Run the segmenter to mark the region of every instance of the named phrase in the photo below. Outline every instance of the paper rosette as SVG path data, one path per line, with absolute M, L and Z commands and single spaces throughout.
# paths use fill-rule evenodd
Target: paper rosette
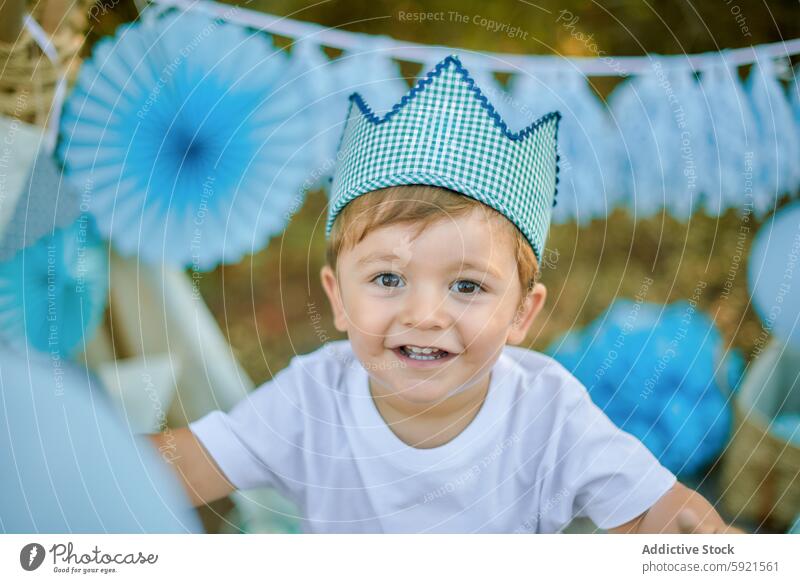
M 13 258 L 0 264 L 0 338 L 7 344 L 22 346 L 26 343 L 36 349 L 63 359 L 81 351 L 102 319 L 107 300 L 108 278 L 107 250 L 95 228 L 91 217 L 83 215 L 69 227 L 57 230 L 31 246 L 18 251 Z
M 220 263 L 238 262 L 244 254 L 261 249 L 271 237 L 283 231 L 291 215 L 300 208 L 304 194 L 303 183 L 311 165 L 310 148 L 306 147 L 314 126 L 302 112 L 307 100 L 295 66 L 285 52 L 275 49 L 267 36 L 191 12 L 171 12 L 160 18 L 153 18 L 120 27 L 115 37 L 101 40 L 80 72 L 75 90 L 65 106 L 59 151 L 68 175 L 77 185 L 98 222 L 99 229 L 124 256 L 138 254 L 143 260 L 208 270 Z

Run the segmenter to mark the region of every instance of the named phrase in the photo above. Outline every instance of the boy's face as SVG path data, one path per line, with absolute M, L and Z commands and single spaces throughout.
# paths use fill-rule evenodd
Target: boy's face
M 413 239 L 415 230 L 411 224 L 396 224 L 373 230 L 356 246 L 341 253 L 337 261 L 337 274 L 327 265 L 321 271 L 322 282 L 332 306 L 336 328 L 348 334 L 354 353 L 384 393 L 418 405 L 432 404 L 485 380 L 504 345 L 521 343 L 545 300 L 547 290 L 538 283 L 519 309 L 522 292 L 518 276 L 512 236 L 478 210 L 459 217 L 448 217 L 434 223 Z M 435 360 L 433 354 L 409 355 L 408 345 L 420 348 L 438 348 L 448 354 Z

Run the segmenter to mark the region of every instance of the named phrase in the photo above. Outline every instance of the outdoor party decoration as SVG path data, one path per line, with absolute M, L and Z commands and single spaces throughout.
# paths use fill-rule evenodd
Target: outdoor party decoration
M 795 163 L 800 153 L 800 100 L 797 73 L 785 65 L 788 58 L 800 53 L 800 39 L 745 48 L 690 55 L 669 55 L 573 57 L 474 52 L 454 47 L 433 46 L 343 30 L 264 13 L 205 0 L 153 0 L 143 14 L 168 15 L 180 11 L 211 16 L 265 36 L 277 35 L 291 39 L 298 50 L 292 49 L 292 57 L 313 63 L 313 85 L 299 111 L 312 111 L 307 102 L 326 103 L 318 115 L 307 115 L 316 136 L 307 149 L 324 161 L 334 156 L 348 95 L 356 90 L 378 109 L 387 111 L 408 87 L 398 74 L 398 61 L 421 65 L 423 73 L 446 54 L 459 53 L 479 86 L 512 129 L 518 129 L 544 111 L 559 110 L 565 118 L 559 136 L 563 157 L 559 200 L 552 214 L 555 222 L 578 221 L 582 224 L 622 206 L 640 218 L 666 212 L 683 221 L 698 210 L 715 217 L 729 210 L 750 208 L 758 218 L 765 216 L 783 195 L 795 196 L 800 188 L 800 167 Z M 593 77 L 621 77 L 605 106 L 591 88 Z M 316 175 L 330 174 L 331 164 L 315 164 Z M 344 51 L 339 57 L 327 58 L 321 47 Z M 509 75 L 506 87 L 501 87 L 494 73 Z M 740 67 L 750 68 L 744 81 L 740 81 Z M 326 182 L 314 179 L 311 184 L 315 186 Z
M 710 156 L 705 162 L 709 165 L 706 170 L 698 173 L 704 196 L 702 203 L 705 212 L 712 216 L 718 216 L 729 208 L 744 207 L 748 201 L 742 200 L 743 186 L 743 174 L 752 164 L 755 136 L 753 112 L 747 107 L 748 99 L 739 83 L 737 69 L 721 54 L 703 67 L 698 87 L 706 105 L 705 118 L 699 130 L 705 134 L 704 139 L 711 145 Z
M 0 54 L 0 60 L 6 63 L 4 74 L 0 76 L 0 94 L 15 104 L 10 116 L 0 113 L 0 141 L 4 146 L 0 154 L 0 170 L 2 174 L 2 204 L 0 208 L 0 261 L 8 260 L 21 248 L 31 245 L 47 233 L 70 224 L 79 214 L 78 193 L 64 180 L 61 169 L 53 154 L 58 131 L 58 122 L 66 88 L 66 75 L 59 73 L 57 52 L 48 36 L 30 15 L 26 15 L 19 47 L 7 54 Z M 23 47 L 29 42 L 36 43 L 49 60 L 52 68 L 42 67 L 39 62 L 27 57 L 31 52 Z M 27 123 L 18 118 L 30 106 L 39 118 L 44 110 L 47 114 L 46 120 L 39 120 L 44 127 Z M 49 109 L 38 102 L 39 98 L 50 105 Z M 37 97 L 30 100 L 31 92 Z
M 754 178 L 754 206 L 757 216 L 763 216 L 774 208 L 776 200 L 781 194 L 794 192 L 800 180 L 800 166 L 797 162 L 800 157 L 800 136 L 783 88 L 777 80 L 778 68 L 770 59 L 759 59 L 755 63 L 747 80 L 746 89 L 752 106 L 755 122 L 755 145 L 759 158 L 758 163 L 753 165 Z
M 331 111 L 340 99 L 334 79 L 326 70 L 332 65 L 319 46 L 301 39 L 292 45 L 292 60 L 293 66 L 288 73 L 288 77 L 305 88 L 306 100 L 305 108 L 299 114 L 311 118 L 310 123 L 313 130 L 308 143 L 304 147 L 311 151 L 311 165 L 306 184 L 307 189 L 315 189 L 324 186 L 332 173 L 335 163 L 334 156 L 342 128 L 342 119 L 335 120 Z
M 5 245 L 5 233 L 13 219 L 19 201 L 24 198 L 24 194 L 28 191 L 32 173 L 41 151 L 42 129 L 15 119 L 0 115 L 0 143 L 14 147 L 4 147 L 0 156 L 0 166 L 3 172 L 3 203 L 0 207 L 0 230 L 2 246 L 2 254 L 6 256 L 16 251 L 13 245 Z
M 560 224 L 574 219 L 583 226 L 593 219 L 605 217 L 611 209 L 617 205 L 622 180 L 621 169 L 616 162 L 620 155 L 621 140 L 603 107 L 596 97 L 583 74 L 576 70 L 565 68 L 530 72 L 513 78 L 511 93 L 519 97 L 518 108 L 526 113 L 526 122 L 530 123 L 548 111 L 557 110 L 562 114 L 559 130 L 559 188 L 557 204 L 553 211 L 553 221 Z M 591 191 L 592 196 L 583 196 Z
M 10 260 L 19 250 L 34 244 L 42 237 L 58 229 L 68 227 L 79 215 L 79 205 L 78 194 L 66 180 L 52 155 L 40 148 L 37 153 L 16 201 L 9 222 L 0 228 L 0 261 Z
M 3 404 L 3 413 L 0 417 L 0 473 L 3 477 L 3 494 L 0 498 L 0 531 L 6 533 L 202 533 L 199 519 L 191 508 L 173 470 L 165 464 L 144 436 L 136 435 L 115 412 L 96 377 L 84 368 L 66 361 L 55 368 L 50 355 L 0 346 L 0 400 Z
M 800 348 L 800 277 L 800 202 L 794 202 L 780 210 L 763 224 L 756 235 L 750 253 L 750 259 L 748 263 L 748 284 L 755 308 L 766 330 L 784 342 L 790 343 L 795 349 Z
M 586 328 L 568 333 L 550 345 L 546 351 L 573 373 L 587 388 L 593 401 L 621 428 L 639 438 L 664 465 L 676 474 L 692 475 L 702 470 L 720 454 L 729 438 L 732 416 L 727 390 L 737 387 L 743 368 L 742 357 L 731 349 L 725 353 L 721 336 L 713 322 L 690 302 L 682 301 L 663 306 L 629 300 L 618 300 Z
M 381 50 L 380 38 L 375 40 L 361 52 L 345 53 L 334 61 L 328 60 L 320 46 L 311 40 L 300 38 L 292 46 L 292 68 L 287 75 L 288 79 L 304 88 L 305 100 L 300 115 L 309 120 L 313 133 L 304 147 L 313 151 L 309 181 L 306 185 L 308 189 L 327 185 L 335 165 L 335 156 L 340 142 L 349 105 L 348 96 L 355 92 L 367 94 L 373 99 L 377 110 L 386 112 L 408 90 L 408 86 L 401 74 L 398 66 L 385 56 Z
M 779 72 L 777 64 L 769 59 L 759 59 L 755 64 L 747 80 L 747 90 L 753 109 L 755 124 L 759 162 L 754 168 L 756 175 L 754 182 L 757 186 L 755 197 L 755 209 L 760 217 L 774 209 L 777 195 L 795 190 L 800 179 L 800 166 L 796 163 L 800 156 L 800 138 L 791 108 L 786 99 L 786 93 L 778 81 Z M 786 62 L 781 62 L 782 67 L 786 66 Z
M 64 108 L 58 152 L 73 183 L 82 192 L 100 230 L 123 256 L 138 255 L 142 260 L 207 270 L 219 264 L 239 261 L 243 255 L 261 249 L 270 237 L 283 231 L 291 213 L 301 206 L 304 182 L 313 160 L 307 145 L 314 129 L 302 113 L 308 95 L 296 80 L 296 68 L 286 53 L 275 48 L 266 36 L 192 12 L 177 12 L 120 26 L 115 36 L 101 39 L 80 72 L 75 89 Z M 287 70 L 294 69 L 295 77 L 287 78 Z
M 702 133 L 703 110 L 702 95 L 689 69 L 664 65 L 656 61 L 653 69 L 618 87 L 611 96 L 610 100 L 615 119 L 620 129 L 625 150 L 623 158 L 627 163 L 623 171 L 624 191 L 637 216 L 649 217 L 665 208 L 675 217 L 685 220 L 694 212 L 700 201 L 701 193 L 698 175 L 703 175 L 711 157 L 707 136 Z M 679 156 L 669 154 L 679 152 Z
M 52 354 L 54 359 L 67 358 L 81 351 L 102 319 L 107 300 L 107 282 L 108 278 L 107 249 L 97 232 L 91 217 L 82 214 L 73 224 L 44 237 L 32 246 L 21 249 L 11 259 L 0 262 L 0 339 L 9 344 L 19 346 L 27 344 L 37 350 Z

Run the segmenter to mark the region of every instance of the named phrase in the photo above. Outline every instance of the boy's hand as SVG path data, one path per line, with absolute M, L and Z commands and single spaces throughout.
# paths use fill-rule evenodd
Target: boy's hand
M 687 533 L 710 534 L 743 534 L 743 531 L 726 523 L 707 500 L 702 495 L 677 481 L 674 486 L 647 511 L 630 521 L 617 527 L 609 529 L 609 532 L 622 534 L 637 533 L 671 533 L 682 534 Z
M 689 509 L 684 509 L 678 514 L 677 521 L 680 533 L 685 534 L 744 534 L 744 531 L 733 526 L 714 520 L 701 520 L 693 510 Z

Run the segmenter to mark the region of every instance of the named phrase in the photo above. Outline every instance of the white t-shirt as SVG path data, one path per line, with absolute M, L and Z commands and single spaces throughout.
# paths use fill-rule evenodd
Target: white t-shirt
M 234 486 L 241 490 L 271 485 L 297 504 L 304 516 L 302 523 L 305 532 L 381 532 L 404 533 L 441 532 L 558 532 L 575 517 L 588 516 L 600 528 L 617 527 L 649 509 L 677 480 L 637 439 L 616 427 L 592 401 L 582 384 L 551 357 L 523 348 L 506 346 L 492 370 L 487 398 L 470 424 L 448 444 L 423 450 L 406 445 L 387 426 L 370 397 L 367 372 L 354 355 L 348 340 L 330 342 L 314 352 L 293 357 L 289 365 L 226 413 L 215 410 L 189 426 Z

